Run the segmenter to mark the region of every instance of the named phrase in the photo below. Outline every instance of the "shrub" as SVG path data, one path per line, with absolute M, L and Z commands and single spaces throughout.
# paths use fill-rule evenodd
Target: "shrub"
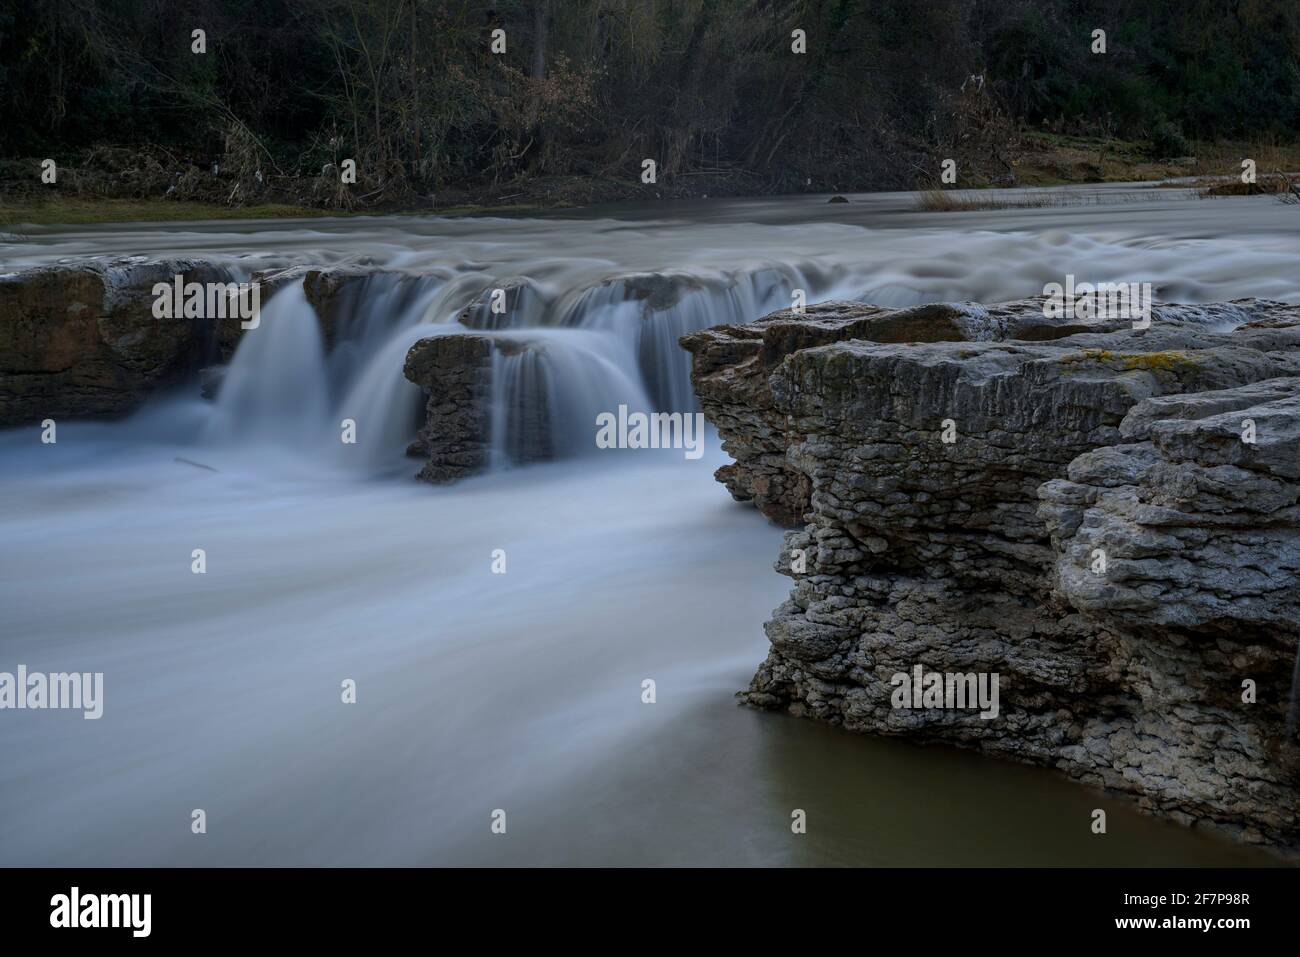
M 1191 147 L 1178 125 L 1170 120 L 1166 119 L 1157 123 L 1151 132 L 1151 139 L 1152 151 L 1156 158 L 1163 159 L 1186 156 L 1190 154 Z

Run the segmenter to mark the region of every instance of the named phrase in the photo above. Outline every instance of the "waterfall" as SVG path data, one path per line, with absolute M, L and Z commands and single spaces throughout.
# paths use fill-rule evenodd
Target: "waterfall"
M 494 465 L 519 464 L 540 459 L 573 457 L 595 451 L 596 416 L 626 403 L 631 409 L 647 410 L 651 407 L 640 380 L 630 342 L 611 333 L 582 330 L 538 329 L 525 334 L 495 336 L 499 344 L 493 355 L 492 382 L 492 457 Z
M 483 290 L 482 294 L 463 311 L 459 321 L 472 328 L 491 331 L 534 327 L 546 325 L 551 321 L 551 298 L 540 284 L 527 276 L 502 281 L 499 285 Z
M 768 266 L 759 269 L 705 276 L 648 274 L 621 277 L 584 291 L 568 308 L 561 325 L 587 329 L 612 329 L 635 344 L 637 364 L 655 410 L 689 412 L 698 407 L 690 382 L 690 357 L 679 347 L 680 336 L 716 325 L 745 323 L 776 310 L 791 307 L 793 289 L 803 289 L 809 302 L 816 301 L 824 284 L 814 286 L 804 272 L 792 266 Z
M 677 344 L 681 335 L 721 323 L 743 323 L 791 304 L 793 289 L 804 289 L 809 303 L 825 297 L 828 279 L 787 265 L 762 265 L 749 270 L 695 274 L 635 273 L 568 286 L 528 275 L 494 279 L 475 266 L 418 276 L 386 271 L 344 279 L 329 301 L 329 352 L 321 322 L 300 284 L 290 283 L 276 292 L 263 307 L 261 328 L 246 331 L 221 384 L 203 440 L 212 444 L 270 443 L 312 454 L 337 467 L 374 475 L 403 469 L 405 452 L 420 424 L 424 396 L 402 373 L 405 356 L 416 340 L 433 335 L 475 334 L 493 337 L 491 410 L 493 466 L 583 455 L 594 449 L 596 415 L 625 406 L 634 411 L 693 412 L 698 406 L 690 384 L 690 358 Z M 342 440 L 348 426 L 352 441 Z
M 403 451 L 418 427 L 423 400 L 422 390 L 402 376 L 403 361 L 412 344 L 430 334 L 430 329 L 422 324 L 400 328 L 387 338 L 365 361 L 351 386 L 335 407 L 336 427 L 346 420 L 356 422 L 356 442 L 354 446 L 337 445 L 339 462 L 364 471 L 383 472 L 399 469 L 403 463 Z
M 215 409 L 202 438 L 212 444 L 273 443 L 319 453 L 342 466 L 373 472 L 387 471 L 401 465 L 401 451 L 417 426 L 421 391 L 401 376 L 402 362 L 411 343 L 430 333 L 423 328 L 443 282 L 437 278 L 380 273 L 357 280 L 338 292 L 332 308 L 334 347 L 326 354 L 321 321 L 299 283 L 289 283 L 273 295 L 263 309 L 259 326 L 245 332 L 220 385 Z M 355 422 L 355 444 L 342 442 L 343 420 Z
M 335 342 L 327 360 L 330 378 L 334 394 L 342 394 L 360 376 L 365 375 L 365 367 L 398 331 L 423 321 L 435 296 L 443 284 L 439 277 L 409 277 L 394 273 L 376 273 L 342 286 L 334 300 Z
M 247 330 L 221 383 L 214 412 L 207 424 L 203 438 L 213 443 L 287 442 L 298 446 L 311 445 L 329 409 L 324 343 L 318 319 L 301 286 L 295 283 L 277 291 L 261 309 L 259 327 Z

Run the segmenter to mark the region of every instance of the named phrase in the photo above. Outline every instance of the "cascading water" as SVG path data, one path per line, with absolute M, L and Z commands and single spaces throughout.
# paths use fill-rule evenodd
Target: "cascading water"
M 830 297 L 834 292 L 847 296 L 848 288 L 838 289 L 824 276 L 796 265 L 786 264 L 715 274 L 644 274 L 617 278 L 582 291 L 556 308 L 560 325 L 590 329 L 607 329 L 634 343 L 642 379 L 656 411 L 688 411 L 698 407 L 690 382 L 690 360 L 679 344 L 680 336 L 714 325 L 746 322 L 772 311 L 792 306 L 794 289 L 803 289 L 807 303 Z
M 400 376 L 404 353 L 424 325 L 430 335 L 475 330 L 490 334 L 524 333 L 538 329 L 607 331 L 634 354 L 632 378 L 655 410 L 687 412 L 698 407 L 689 383 L 689 358 L 676 343 L 681 335 L 712 324 L 741 323 L 792 304 L 794 289 L 804 289 L 807 303 L 840 297 L 896 306 L 955 299 L 992 302 L 1036 293 L 1071 272 L 1093 281 L 1159 279 L 1154 292 L 1160 300 L 1218 301 L 1249 295 L 1284 299 L 1292 296 L 1286 210 L 1254 204 L 1247 215 L 1229 211 L 1232 238 L 1206 239 L 1226 215 L 1208 205 L 1168 202 L 1175 191 L 1160 190 L 1146 203 L 1127 203 L 1105 220 L 1108 233 L 1093 233 L 1097 210 L 1072 208 L 967 214 L 958 242 L 942 220 L 911 212 L 906 194 L 873 196 L 831 211 L 814 200 L 716 205 L 706 221 L 409 219 L 398 234 L 380 220 L 311 221 L 247 233 L 217 229 L 132 230 L 120 236 L 70 234 L 47 246 L 0 247 L 11 263 L 29 263 L 126 247 L 130 252 L 207 257 L 240 280 L 265 269 L 310 263 L 373 272 L 341 289 L 322 373 L 319 334 L 300 291 L 282 290 L 264 304 L 264 324 L 242 343 L 201 436 L 211 443 L 257 441 L 316 451 L 329 461 L 372 473 L 398 469 L 420 413 L 419 393 Z M 566 376 L 549 373 L 545 402 L 561 401 L 574 386 Z M 347 417 L 357 422 L 356 447 L 339 448 L 340 422 Z M 545 358 L 516 362 L 556 362 L 563 340 L 554 339 Z M 503 428 L 526 423 L 517 410 L 503 418 Z M 503 448 L 528 443 L 498 435 Z M 1213 242 L 1213 262 L 1197 255 Z
M 340 295 L 327 353 L 313 307 L 291 286 L 263 302 L 261 326 L 243 339 L 215 403 L 166 394 L 125 422 L 59 422 L 59 443 L 43 446 L 28 427 L 0 434 L 0 666 L 106 673 L 104 718 L 7 710 L 0 734 L 0 865 L 817 864 L 1259 864 L 1262 858 L 1106 803 L 1112 833 L 1101 841 L 1085 825 L 1102 798 L 1044 771 L 763 716 L 731 703 L 769 649 L 762 625 L 791 583 L 771 570 L 783 533 L 728 498 L 710 474 L 727 460 L 714 445 L 698 460 L 646 451 L 594 455 L 440 488 L 411 481 L 401 454 L 420 401 L 400 374 L 407 347 L 421 335 L 474 333 L 458 316 L 486 292 L 526 278 L 530 293 L 485 316 L 484 333 L 521 346 L 497 354 L 500 460 L 519 452 L 529 411 L 545 405 L 548 443 L 591 450 L 595 406 L 681 401 L 674 336 L 702 323 L 739 323 L 788 304 L 791 291 L 901 305 L 956 299 L 995 302 L 1034 294 L 1071 272 L 1090 281 L 1159 279 L 1162 300 L 1223 301 L 1251 295 L 1300 302 L 1296 210 L 1260 196 L 1173 203 L 1155 189 L 1151 202 L 1121 205 L 1102 218 L 1094 206 L 918 214 L 909 195 L 709 202 L 649 215 L 530 219 L 413 217 L 33 229 L 19 243 L 0 238 L 3 268 L 120 254 L 224 259 L 236 277 L 302 264 L 393 270 Z M 790 839 L 790 808 L 809 809 L 809 834 Z M 509 838 L 489 832 L 488 811 L 509 809 Z M 188 813 L 206 807 L 214 834 L 191 834 Z M 354 480 L 400 463 L 402 481 Z M 357 420 L 357 446 L 339 443 L 341 419 Z M 342 679 L 357 680 L 357 704 L 339 703 Z M 292 462 L 269 462 L 266 445 L 288 448 Z M 508 574 L 492 574 L 493 550 L 509 556 Z M 207 573 L 191 574 L 192 553 L 206 549 Z M 657 681 L 657 704 L 641 701 L 644 679 Z
M 334 395 L 342 395 L 366 373 L 376 354 L 392 341 L 395 333 L 429 320 L 429 314 L 446 280 L 440 272 L 430 275 L 410 276 L 392 272 L 377 272 L 341 286 L 333 305 L 335 320 L 335 343 L 329 354 L 328 371 Z
M 421 391 L 401 376 L 402 362 L 410 345 L 433 331 L 427 324 L 443 285 L 440 277 L 409 277 L 394 273 L 381 273 L 363 278 L 340 293 L 334 305 L 335 345 L 327 354 L 319 318 L 299 283 L 290 282 L 273 294 L 262 309 L 259 326 L 244 335 L 222 379 L 213 412 L 202 437 L 209 444 L 273 443 L 322 453 L 339 465 L 367 472 L 385 472 L 401 465 L 401 451 L 417 426 Z M 344 444 L 340 439 L 343 421 L 355 422 L 355 443 Z
M 626 404 L 631 410 L 650 411 L 651 405 L 642 386 L 630 343 L 612 333 L 583 330 L 538 329 L 525 334 L 498 336 L 499 347 L 494 351 L 492 376 L 493 464 L 516 464 L 550 458 L 567 458 L 593 451 L 597 415 Z
M 559 289 L 529 277 L 495 280 L 482 274 L 417 276 L 382 271 L 344 285 L 332 306 L 334 344 L 327 356 L 317 318 L 300 285 L 292 282 L 269 298 L 262 317 L 265 328 L 246 333 L 224 377 L 206 438 L 214 442 L 277 441 L 303 449 L 327 450 L 330 462 L 366 472 L 382 473 L 402 468 L 403 454 L 419 425 L 422 393 L 401 374 L 408 348 L 425 336 L 476 332 L 496 339 L 492 380 L 493 465 L 509 465 L 578 455 L 593 450 L 596 416 L 624 406 L 633 411 L 691 412 L 698 406 L 689 382 L 689 357 L 677 344 L 681 335 L 720 323 L 742 323 L 791 303 L 792 289 L 804 289 L 810 302 L 822 297 L 811 278 L 794 265 L 715 274 L 643 274 L 609 279 L 581 289 Z M 339 441 L 345 422 L 353 423 L 355 442 Z
M 241 442 L 287 442 L 300 446 L 313 444 L 329 410 L 324 343 L 317 318 L 300 284 L 291 284 L 271 297 L 261 310 L 258 327 L 242 339 L 230 367 L 222 378 L 216 404 L 203 436 L 206 441 L 218 444 Z
M 399 328 L 370 352 L 351 386 L 335 406 L 336 429 L 346 420 L 357 424 L 355 451 L 340 444 L 337 449 L 339 460 L 366 471 L 383 472 L 402 467 L 402 452 L 418 427 L 422 398 L 421 390 L 402 376 L 403 361 L 412 344 L 431 333 L 424 323 Z

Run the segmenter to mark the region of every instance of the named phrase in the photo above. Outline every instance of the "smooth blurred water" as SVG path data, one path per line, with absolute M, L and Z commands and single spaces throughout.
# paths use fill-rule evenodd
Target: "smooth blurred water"
M 41 445 L 36 427 L 0 433 L 0 670 L 104 671 L 104 718 L 85 722 L 77 712 L 0 711 L 0 864 L 1258 864 L 1261 854 L 1134 813 L 1126 803 L 1067 783 L 1053 773 L 948 750 L 862 737 L 733 704 L 767 649 L 761 626 L 790 583 L 772 570 L 781 534 L 711 480 L 724 458 L 712 434 L 700 461 L 676 451 L 601 452 L 582 448 L 583 417 L 616 401 L 670 408 L 682 402 L 684 359 L 669 350 L 677 334 L 713 321 L 742 322 L 787 302 L 790 288 L 890 303 L 1035 295 L 1048 280 L 1154 280 L 1162 298 L 1206 301 L 1252 295 L 1300 301 L 1298 211 L 1264 199 L 1196 201 L 1172 192 L 1145 204 L 920 215 L 888 195 L 830 208 L 807 198 L 680 205 L 531 220 L 385 218 L 35 230 L 25 245 L 0 247 L 4 267 L 65 258 L 160 253 L 226 257 L 240 270 L 294 262 L 370 262 L 414 277 L 375 280 L 347 306 L 339 345 L 327 356 L 302 294 L 284 290 L 264 305 L 264 336 L 244 340 L 214 405 L 190 387 L 159 398 L 125 422 L 60 424 L 58 445 Z M 400 378 L 401 357 L 416 338 L 458 329 L 451 320 L 490 286 L 522 275 L 539 291 L 527 314 L 492 333 L 537 343 L 546 358 L 514 361 L 516 385 L 551 398 L 574 459 L 497 471 L 446 489 L 415 484 L 401 452 L 415 424 L 420 393 Z M 646 273 L 669 273 L 682 297 L 655 320 L 629 292 Z M 358 421 L 358 445 L 338 443 L 341 417 Z M 1090 834 L 1092 808 L 1108 809 L 1108 834 Z M 190 834 L 191 809 L 207 811 L 208 834 Z M 790 833 L 792 809 L 808 812 L 808 834 Z M 206 549 L 207 574 L 190 573 L 193 548 Z M 340 681 L 357 681 L 357 704 L 340 702 Z M 491 813 L 506 810 L 507 834 L 490 833 Z M 657 682 L 657 703 L 641 703 L 644 679 Z M 507 573 L 492 574 L 493 550 L 505 550 Z

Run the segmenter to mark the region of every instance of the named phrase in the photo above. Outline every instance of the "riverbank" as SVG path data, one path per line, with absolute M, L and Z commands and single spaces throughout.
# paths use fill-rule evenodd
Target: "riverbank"
M 775 187 L 760 176 L 735 168 L 693 170 L 646 185 L 637 179 L 595 175 L 536 177 L 496 184 L 462 184 L 422 194 L 408 191 L 401 199 L 370 202 L 316 176 L 235 176 L 164 155 L 145 151 L 108 150 L 73 158 L 54 186 L 40 183 L 40 159 L 0 162 L 0 232 L 21 235 L 23 225 L 37 225 L 315 217 L 349 215 L 521 215 L 623 202 L 774 196 Z M 937 157 L 933 174 L 917 169 L 914 184 L 919 189 L 983 190 L 1009 186 L 1044 187 L 1079 184 L 1197 182 L 1239 177 L 1243 158 L 1255 159 L 1259 175 L 1300 169 L 1300 144 L 1254 143 L 1196 143 L 1193 155 L 1161 159 L 1150 143 L 1028 132 L 1017 138 L 1001 174 L 959 172 L 956 184 L 941 184 Z M 809 194 L 897 190 L 897 183 L 827 181 L 806 183 Z

